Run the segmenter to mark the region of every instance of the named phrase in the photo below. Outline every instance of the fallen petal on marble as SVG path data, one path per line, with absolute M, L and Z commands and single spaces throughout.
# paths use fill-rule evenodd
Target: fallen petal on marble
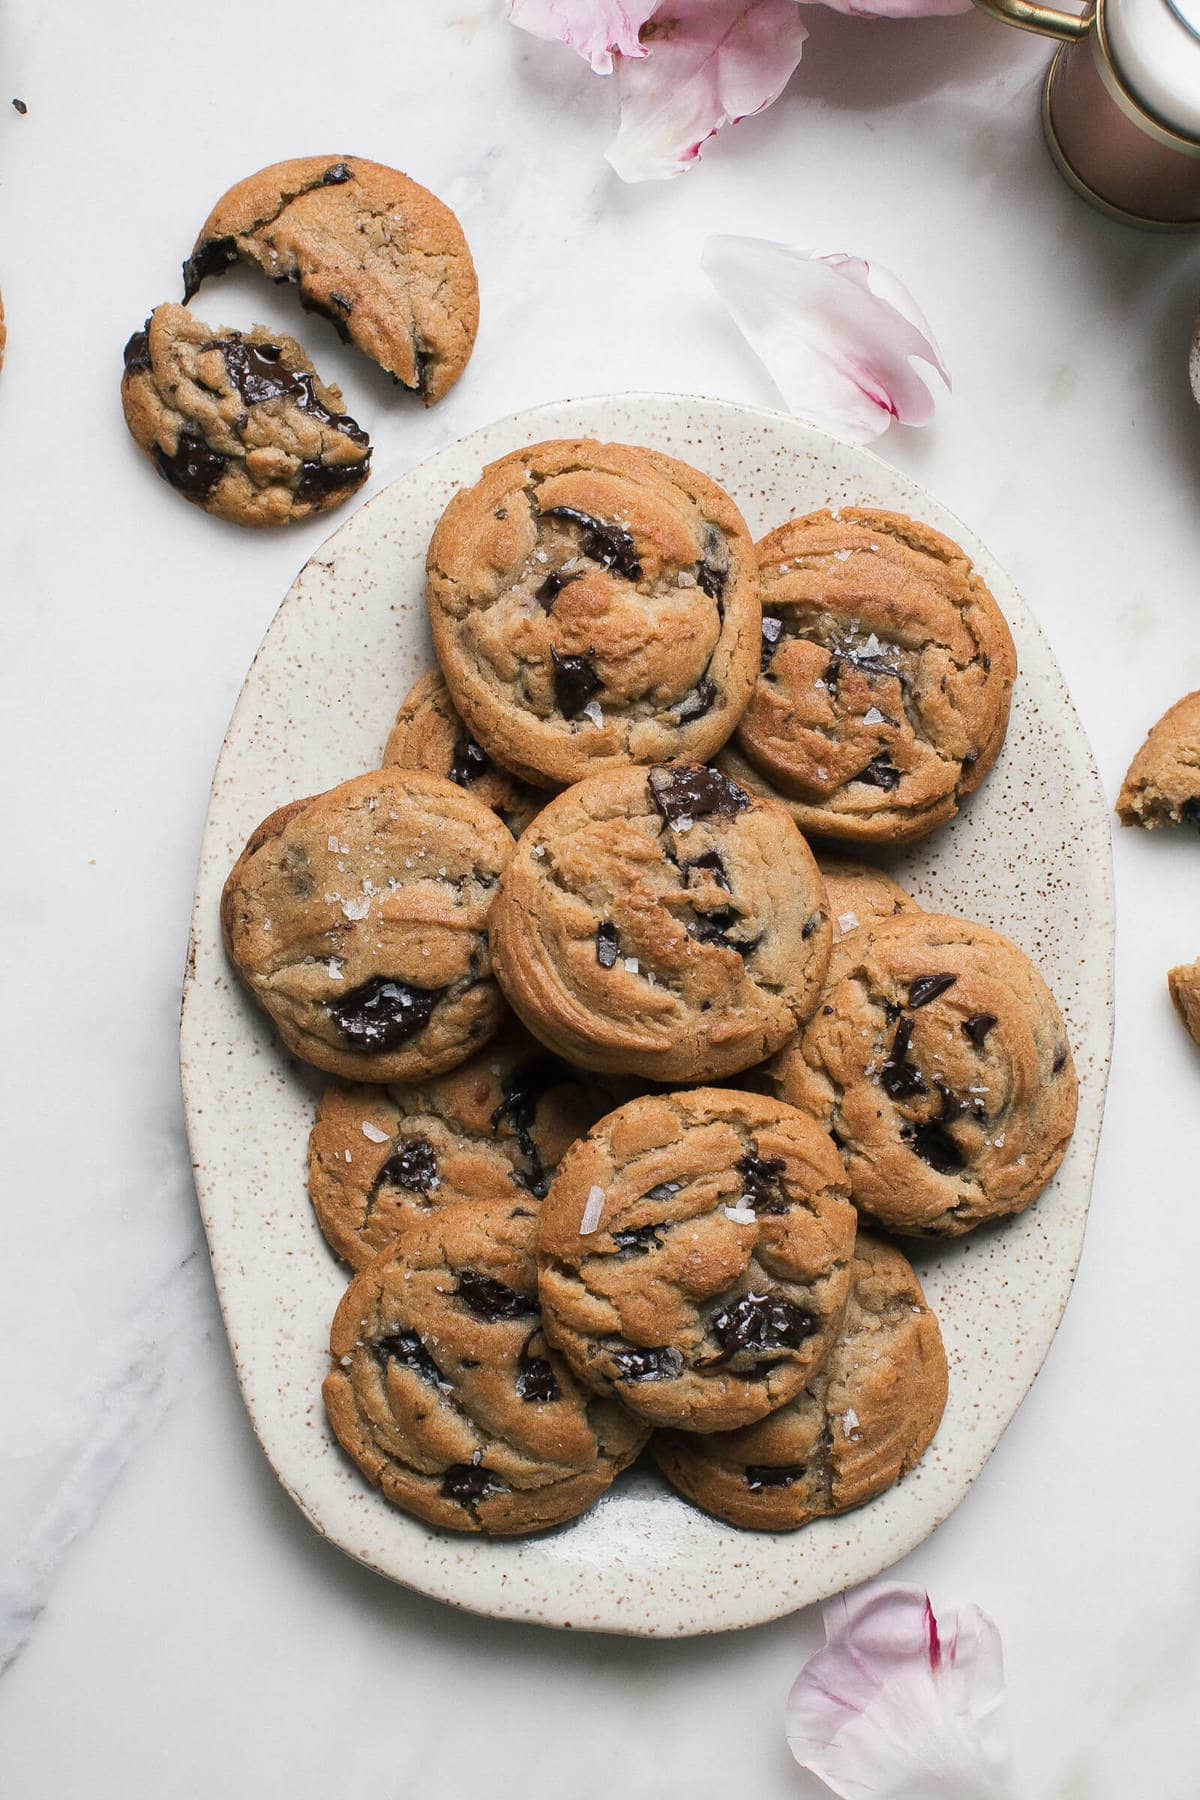
M 681 174 L 696 160 L 702 143 L 724 126 L 762 110 L 778 97 L 798 63 L 807 34 L 796 0 L 664 0 L 639 36 L 645 55 L 638 61 L 621 56 L 616 67 L 622 117 L 618 134 L 606 154 L 611 167 L 627 182 L 662 179 Z
M 589 62 L 595 73 L 611 74 L 614 54 L 639 59 L 648 54 L 639 42 L 639 31 L 654 12 L 661 0 L 553 0 L 509 0 L 508 16 L 511 23 L 537 37 L 564 43 Z
M 831 9 L 850 16 L 901 19 L 961 14 L 972 11 L 974 0 L 802 0 L 802 3 L 822 4 Z
M 1013 1795 L 1001 1644 L 995 1624 L 974 1605 L 936 1617 L 927 1593 L 915 1587 L 884 1583 L 835 1600 L 822 1609 L 827 1643 L 806 1664 L 789 1694 L 785 1729 L 794 1758 L 844 1800 L 1010 1800 Z
M 823 255 L 757 238 L 713 236 L 705 244 L 701 264 L 739 328 L 764 365 L 792 413 L 856 443 L 867 443 L 895 421 L 920 426 L 931 418 L 935 402 L 926 378 L 913 362 L 936 371 L 949 387 L 949 376 L 927 323 L 903 282 L 879 265 L 842 253 Z

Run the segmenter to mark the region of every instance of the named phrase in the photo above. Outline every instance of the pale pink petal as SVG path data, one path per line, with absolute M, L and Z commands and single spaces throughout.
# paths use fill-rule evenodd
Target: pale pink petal
M 1012 1774 L 1004 1714 L 1005 1688 L 1000 1640 L 994 1623 L 974 1605 L 936 1617 L 926 1592 L 916 1587 L 881 1585 L 825 1607 L 826 1645 L 807 1662 L 788 1697 L 786 1720 L 788 1742 L 796 1760 L 845 1800 L 1012 1800 Z
M 641 58 L 647 54 L 639 42 L 639 31 L 654 12 L 661 0 L 509 0 L 508 16 L 511 23 L 540 38 L 562 42 L 588 61 L 595 73 L 612 73 L 614 52 L 624 57 Z
M 706 241 L 701 265 L 793 413 L 851 441 L 864 443 L 879 435 L 895 419 L 910 425 L 925 424 L 932 415 L 934 400 L 922 369 L 931 368 L 949 385 L 949 378 L 928 325 L 907 288 L 885 268 L 845 254 L 822 255 L 760 239 L 716 235 Z
M 907 19 L 928 16 L 945 16 L 972 11 L 973 0 L 808 0 L 808 3 L 819 3 L 849 16 Z
M 777 98 L 798 63 L 807 31 L 800 18 L 797 0 L 664 0 L 640 36 L 648 56 L 636 62 L 621 57 L 616 70 L 621 103 L 621 126 L 606 158 L 620 177 L 629 182 L 677 176 L 695 160 L 703 142 L 723 126 L 762 110 Z

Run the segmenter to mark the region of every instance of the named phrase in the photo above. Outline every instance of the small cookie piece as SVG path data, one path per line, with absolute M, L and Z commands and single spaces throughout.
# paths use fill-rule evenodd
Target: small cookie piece
M 455 1070 L 425 1083 L 387 1088 L 331 1085 L 322 1097 L 309 1143 L 309 1195 L 321 1229 L 333 1250 L 353 1267 L 361 1268 L 418 1217 L 452 1204 L 497 1201 L 529 1208 L 544 1195 L 562 1154 L 602 1115 L 631 1096 L 632 1084 L 586 1077 L 554 1057 L 514 1022 L 500 1036 Z
M 427 594 L 435 646 L 452 699 L 472 735 L 496 760 L 534 784 L 552 788 L 622 764 L 706 759 L 728 738 L 752 691 L 758 659 L 759 607 L 753 544 L 734 503 L 708 476 L 654 450 L 588 441 L 553 441 L 517 451 L 486 468 L 478 484 L 455 495 L 435 530 L 427 560 Z
M 785 1531 L 858 1507 L 888 1489 L 916 1465 L 933 1439 L 945 1408 L 949 1375 L 939 1327 L 910 1265 L 897 1249 L 863 1233 L 856 1244 L 850 1295 L 838 1339 L 824 1366 L 801 1395 L 763 1421 L 735 1432 L 704 1436 L 669 1431 L 655 1436 L 652 1446 L 661 1471 L 678 1491 L 700 1508 L 738 1527 Z
M 1115 806 L 1121 823 L 1153 829 L 1184 823 L 1200 826 L 1200 691 L 1195 691 L 1174 704 L 1152 728 L 1129 767 Z
M 390 1502 L 430 1524 L 462 1532 L 513 1535 L 548 1529 L 586 1510 L 638 1454 L 648 1435 L 646 1427 L 621 1406 L 582 1390 L 544 1338 L 538 1311 L 533 1219 L 525 1207 L 496 1204 L 450 1208 L 417 1222 L 355 1277 L 336 1312 L 330 1339 L 332 1367 L 322 1389 L 330 1423 L 341 1447 Z
M 496 764 L 470 736 L 454 707 L 440 670 L 437 666 L 418 679 L 398 711 L 383 754 L 383 764 L 425 769 L 456 783 L 492 809 L 515 836 L 519 836 L 544 803 L 547 795 Z
M 819 1118 L 843 1150 L 856 1206 L 885 1228 L 902 1235 L 959 1236 L 986 1221 L 1019 1213 L 1033 1202 L 1059 1167 L 1076 1120 L 1077 1083 L 1062 1017 L 1048 988 L 1024 954 L 996 932 L 972 922 L 931 914 L 913 913 L 865 924 L 835 945 L 820 1008 L 802 1033 L 766 1071 L 773 1093 Z
M 706 767 L 621 768 L 583 781 L 549 803 L 524 833 L 497 892 L 488 928 L 497 977 L 515 1011 L 542 1042 L 582 1067 L 669 1083 L 715 1079 L 749 1067 L 785 1042 L 816 1005 L 828 960 L 831 935 L 824 887 L 810 851 L 782 808 L 751 797 L 723 776 Z
M 563 1352 L 578 1378 L 599 1393 L 614 1394 L 645 1420 L 700 1432 L 726 1432 L 761 1418 L 799 1392 L 818 1370 L 836 1338 L 845 1306 L 857 1224 L 844 1171 L 832 1142 L 810 1119 L 763 1096 L 706 1088 L 640 1097 L 612 1112 L 566 1153 L 543 1205 L 538 1227 L 539 1288 L 547 1337 Z
M 130 433 L 163 478 L 187 499 L 214 515 L 241 525 L 272 526 L 302 520 L 343 503 L 368 477 L 371 451 L 367 434 L 343 411 L 341 391 L 322 382 L 297 342 L 260 326 L 247 333 L 209 327 L 178 305 L 161 305 L 125 345 L 121 399 Z
M 865 922 L 921 910 L 920 906 L 895 879 L 876 866 L 862 862 L 818 855 L 817 862 L 827 890 L 834 943 Z
M 761 674 L 749 705 L 719 765 L 752 790 L 782 798 L 803 832 L 854 843 L 904 844 L 925 836 L 956 813 L 959 801 L 979 785 L 996 758 L 1005 734 L 1016 667 L 1012 637 L 996 602 L 960 547 L 924 524 L 895 513 L 848 507 L 792 520 L 769 534 L 758 546 L 763 609 Z
M 267 1011 L 290 1052 L 330 1073 L 369 1083 L 422 1079 L 453 1068 L 496 1033 L 504 1010 L 491 970 L 485 925 L 494 887 L 513 846 L 511 837 L 492 812 L 453 784 L 421 771 L 387 769 L 359 776 L 319 796 L 289 803 L 272 814 L 255 830 L 224 886 L 220 916 L 228 955 L 256 1001 Z
M 184 266 L 184 300 L 190 300 L 205 279 L 240 261 L 256 265 L 273 280 L 297 283 L 303 307 L 329 319 L 341 335 L 431 405 L 455 384 L 471 354 L 478 325 L 478 288 L 473 262 L 457 218 L 443 202 L 401 172 L 360 158 L 327 156 L 295 159 L 270 166 L 230 188 L 211 211 Z
M 1180 1018 L 1193 1039 L 1200 1045 L 1200 960 L 1190 965 L 1183 965 L 1171 969 L 1168 974 L 1168 986 L 1171 999 Z

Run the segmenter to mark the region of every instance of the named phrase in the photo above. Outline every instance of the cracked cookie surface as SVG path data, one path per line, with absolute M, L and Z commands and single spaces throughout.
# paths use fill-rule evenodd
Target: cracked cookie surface
M 784 1043 L 816 1005 L 828 961 L 831 934 L 824 886 L 806 843 L 781 807 L 752 797 L 721 775 L 705 767 L 622 768 L 581 782 L 549 803 L 524 833 L 497 891 L 488 928 L 497 976 L 514 1010 L 543 1042 L 580 1067 L 668 1082 L 714 1079 L 749 1067 Z
M 803 1393 L 761 1422 L 733 1432 L 703 1437 L 677 1432 L 657 1433 L 652 1445 L 660 1468 L 672 1485 L 695 1505 L 738 1527 L 791 1531 L 818 1518 L 843 1513 L 877 1496 L 914 1468 L 935 1436 L 947 1400 L 948 1372 L 939 1327 L 910 1265 L 896 1248 L 860 1233 L 852 1266 L 850 1292 L 842 1327 L 825 1364 Z
M 545 1341 L 538 1309 L 533 1220 L 525 1208 L 492 1203 L 441 1211 L 415 1224 L 356 1276 L 337 1309 L 330 1338 L 332 1366 L 322 1390 L 329 1419 L 340 1446 L 391 1503 L 433 1525 L 457 1531 L 512 1535 L 547 1529 L 584 1512 L 641 1451 L 648 1429 L 627 1410 L 580 1387 L 566 1364 Z
M 343 503 L 368 477 L 371 452 L 368 436 L 342 409 L 341 391 L 322 382 L 299 345 L 289 337 L 258 326 L 248 333 L 208 326 L 178 305 L 161 305 L 126 344 L 121 392 L 125 418 L 132 436 L 166 482 L 193 503 L 216 516 L 246 526 L 272 526 L 302 520 Z
M 500 763 L 536 785 L 555 788 L 617 764 L 706 759 L 728 738 L 754 687 L 759 638 L 758 581 L 752 541 L 734 503 L 710 478 L 657 451 L 586 441 L 549 441 L 511 454 L 486 468 L 478 484 L 455 495 L 435 530 L 427 560 L 427 594 L 434 641 L 452 699 L 473 737 Z
M 867 863 L 818 855 L 817 862 L 827 890 L 834 943 L 866 922 L 921 910 L 919 905 L 896 880 L 880 868 Z
M 1200 826 L 1200 690 L 1181 698 L 1153 727 L 1131 763 L 1121 788 L 1116 809 L 1122 823 L 1152 829 L 1185 823 Z
M 359 776 L 319 796 L 290 803 L 269 816 L 255 831 L 224 885 L 220 912 L 226 947 L 234 966 L 292 1053 L 328 1072 L 369 1083 L 421 1079 L 459 1065 L 495 1033 L 504 1011 L 492 971 L 485 926 L 496 883 L 512 849 L 512 837 L 491 811 L 449 782 L 421 771 L 386 769 Z
M 270 166 L 236 184 L 222 196 L 203 225 L 184 269 L 185 299 L 191 299 L 203 281 L 239 261 L 255 265 L 275 281 L 297 284 L 302 305 L 330 320 L 341 335 L 431 405 L 456 383 L 472 351 L 478 324 L 478 287 L 472 259 L 457 218 L 437 197 L 399 171 L 360 158 L 327 156 L 295 159 Z
M 1200 960 L 1190 965 L 1181 965 L 1170 970 L 1168 976 L 1169 993 L 1178 1015 L 1195 1042 L 1200 1046 Z
M 451 1205 L 503 1202 L 532 1216 L 565 1150 L 605 1113 L 632 1096 L 636 1084 L 581 1074 L 548 1052 L 513 1021 L 498 1037 L 452 1072 L 419 1084 L 387 1087 L 331 1086 L 322 1097 L 309 1143 L 309 1195 L 321 1229 L 333 1250 L 355 1268 L 362 1267 L 415 1220 Z
M 933 914 L 915 913 L 865 924 L 834 947 L 821 1004 L 810 1023 L 764 1072 L 774 1094 L 818 1118 L 842 1148 L 856 1205 L 879 1224 L 902 1235 L 960 1235 L 989 1220 L 1018 1213 L 1034 1201 L 1059 1167 L 1074 1127 L 1078 1088 L 1064 1024 L 1051 992 L 1024 954 L 1000 935 L 975 923 Z
M 468 732 L 454 707 L 442 673 L 436 666 L 418 679 L 399 708 L 383 754 L 382 764 L 421 768 L 451 780 L 490 807 L 517 837 L 546 802 L 546 791 L 532 787 L 494 762 Z
M 845 1305 L 857 1223 L 844 1170 L 828 1135 L 794 1109 L 758 1095 L 706 1088 L 642 1096 L 609 1114 L 566 1153 L 546 1198 L 538 1223 L 539 1286 L 546 1330 L 583 1383 L 612 1395 L 650 1422 L 704 1432 L 729 1430 L 760 1418 L 803 1389 L 832 1347 Z
M 734 737 L 719 764 L 744 785 L 781 798 L 804 831 L 840 841 L 897 845 L 919 839 L 953 816 L 961 799 L 977 787 L 993 764 L 1004 738 L 1016 668 L 1012 638 L 997 604 L 961 548 L 931 528 L 897 513 L 847 507 L 791 520 L 757 545 L 763 611 L 761 674 Z

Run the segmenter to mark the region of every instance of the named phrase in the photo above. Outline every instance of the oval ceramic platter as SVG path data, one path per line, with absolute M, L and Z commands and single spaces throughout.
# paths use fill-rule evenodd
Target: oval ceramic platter
M 318 1532 L 365 1564 L 424 1593 L 487 1615 L 636 1635 L 679 1636 L 764 1622 L 874 1576 L 917 1545 L 951 1512 L 979 1473 L 1040 1367 L 1067 1299 L 1083 1238 L 1110 1052 L 1113 909 L 1108 812 L 1089 747 L 1047 643 L 1001 568 L 955 517 L 894 468 L 782 415 L 707 399 L 637 395 L 544 406 L 489 426 L 431 458 L 361 507 L 314 555 L 281 605 L 244 684 L 217 767 L 203 843 L 182 1022 L 182 1071 L 197 1189 L 236 1370 L 254 1428 L 279 1479 Z M 1008 617 L 1021 668 L 1007 741 L 995 770 L 959 817 L 896 866 L 923 905 L 983 920 L 1016 939 L 1049 979 L 1067 1019 L 1082 1084 L 1077 1131 L 1055 1182 L 1022 1218 L 954 1243 L 916 1247 L 917 1265 L 945 1335 L 951 1373 L 949 1405 L 932 1450 L 900 1485 L 858 1511 L 782 1536 L 735 1531 L 690 1508 L 644 1466 L 627 1473 L 590 1513 L 565 1528 L 523 1541 L 491 1541 L 436 1532 L 392 1509 L 340 1454 L 326 1427 L 320 1397 L 330 1320 L 348 1278 L 323 1242 L 305 1196 L 305 1146 L 321 1078 L 290 1061 L 225 964 L 217 921 L 221 884 L 252 828 L 274 807 L 376 765 L 397 704 L 431 660 L 423 593 L 423 557 L 436 520 L 457 486 L 474 482 L 485 462 L 527 442 L 581 434 L 653 445 L 698 465 L 730 489 L 756 537 L 785 518 L 830 504 L 867 503 L 915 514 L 966 545 Z

